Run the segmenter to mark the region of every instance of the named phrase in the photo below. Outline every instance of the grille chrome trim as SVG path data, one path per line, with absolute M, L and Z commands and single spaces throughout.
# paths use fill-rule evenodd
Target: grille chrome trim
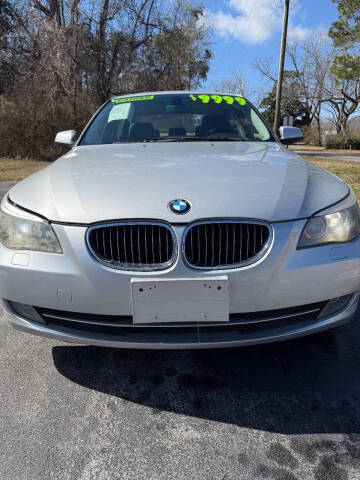
M 268 312 L 263 312 L 264 316 L 252 319 L 250 314 L 248 319 L 245 320 L 246 314 L 230 314 L 230 322 L 209 322 L 205 321 L 201 322 L 177 323 L 162 323 L 134 324 L 131 316 L 127 316 L 97 315 L 91 314 L 92 319 L 86 318 L 90 314 L 76 314 L 71 315 L 72 312 L 49 310 L 44 308 L 34 307 L 44 320 L 50 322 L 53 320 L 61 320 L 75 323 L 82 323 L 90 325 L 99 325 L 116 327 L 147 328 L 156 328 L 160 329 L 164 327 L 173 328 L 183 328 L 229 326 L 259 324 L 266 324 L 270 322 L 289 319 L 314 314 L 314 320 L 318 319 L 316 314 L 319 315 L 325 305 L 319 306 L 314 306 L 310 304 L 307 309 L 305 305 L 303 310 L 292 313 L 279 313 L 272 316 Z M 113 321 L 108 320 L 113 318 Z M 328 302 L 321 302 L 325 304 Z
M 261 260 L 270 249 L 273 243 L 274 233 L 272 225 L 268 223 L 259 221 L 251 220 L 217 219 L 210 220 L 205 220 L 195 221 L 187 226 L 183 233 L 181 247 L 182 258 L 185 264 L 192 269 L 201 270 L 226 270 L 244 267 L 256 263 Z M 220 225 L 221 224 L 243 224 L 247 225 L 245 238 L 247 254 L 249 251 L 250 246 L 249 229 L 248 225 L 258 225 L 267 227 L 269 234 L 268 238 L 263 247 L 258 253 L 243 261 L 239 262 L 235 262 L 235 248 L 233 248 L 232 256 L 233 258 L 233 263 L 229 264 L 224 264 L 212 266 L 200 266 L 193 264 L 187 259 L 186 250 L 186 238 L 190 231 L 191 249 L 193 253 L 193 239 L 194 235 L 192 229 L 194 227 L 204 225 L 211 225 L 212 253 L 212 263 L 214 263 L 214 242 L 216 225 Z M 236 246 L 236 240 L 235 229 L 233 229 L 233 245 Z M 200 244 L 200 229 L 197 230 L 198 244 Z M 262 244 L 263 236 L 263 230 L 261 229 L 260 239 Z M 205 229 L 205 239 L 207 234 L 207 229 Z M 241 247 L 242 237 L 240 240 L 240 249 Z M 206 248 L 208 242 L 205 242 Z M 219 251 L 219 258 L 221 254 Z
M 178 257 L 178 244 L 176 235 L 171 226 L 164 222 L 156 221 L 122 221 L 97 224 L 89 227 L 86 232 L 86 245 L 91 255 L 101 264 L 109 268 L 125 271 L 159 271 L 167 269 L 174 265 Z M 147 263 L 148 257 L 147 249 L 145 249 L 145 263 L 134 262 L 134 248 L 140 250 L 140 225 L 152 228 L 148 239 L 145 231 L 145 242 L 149 240 L 153 250 L 150 256 L 155 260 L 154 243 L 154 233 L 153 235 L 154 226 L 165 228 L 170 233 L 172 241 L 172 255 L 166 262 Z M 113 259 L 113 253 L 117 250 L 119 258 L 119 243 L 127 244 L 125 229 L 124 228 L 122 238 L 119 238 L 119 229 L 116 230 L 117 240 L 116 238 L 117 246 L 113 246 L 112 237 L 110 234 L 110 239 L 111 261 L 105 260 L 98 255 L 91 245 L 90 236 L 93 231 L 106 228 L 110 228 L 110 232 L 113 227 L 122 227 L 126 226 L 135 227 L 130 230 L 130 240 L 128 248 L 124 248 L 124 252 L 125 262 L 119 262 Z M 170 248 L 168 235 L 165 236 L 166 250 L 166 255 L 169 257 Z M 105 239 L 105 230 L 103 230 L 102 241 L 102 249 L 104 253 L 106 252 Z M 160 248 L 161 250 L 161 231 L 159 227 L 158 235 Z M 97 233 L 96 239 L 99 237 Z

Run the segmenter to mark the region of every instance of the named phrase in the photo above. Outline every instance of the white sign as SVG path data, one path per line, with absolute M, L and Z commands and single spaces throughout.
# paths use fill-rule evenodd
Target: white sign
M 108 123 L 109 123 L 114 120 L 124 120 L 128 118 L 131 105 L 131 103 L 125 103 L 121 104 L 115 104 L 110 112 L 108 119 Z

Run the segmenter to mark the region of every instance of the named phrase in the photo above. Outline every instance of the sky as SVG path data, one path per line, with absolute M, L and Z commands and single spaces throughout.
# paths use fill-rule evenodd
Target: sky
M 283 9 L 280 5 L 282 0 L 206 0 L 202 2 L 206 9 L 206 21 L 211 25 L 213 33 L 211 47 L 214 57 L 211 62 L 206 86 L 210 88 L 224 77 L 232 70 L 240 71 L 248 81 L 252 89 L 265 89 L 270 86 L 253 66 L 255 58 L 272 57 L 277 68 L 279 57 Z M 289 38 L 303 39 L 314 31 L 322 30 L 327 32 L 331 24 L 338 17 L 337 6 L 330 0 L 290 0 Z

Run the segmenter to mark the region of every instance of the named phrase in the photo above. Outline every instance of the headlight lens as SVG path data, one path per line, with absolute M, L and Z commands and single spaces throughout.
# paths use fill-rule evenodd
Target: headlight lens
M 299 249 L 316 246 L 328 243 L 341 243 L 350 241 L 360 235 L 360 214 L 358 205 L 356 204 L 349 208 L 335 213 L 323 216 L 310 218 L 307 223 L 300 237 L 297 248 Z
M 21 250 L 29 250 L 60 254 L 63 253 L 59 242 L 54 231 L 49 223 L 40 219 L 36 220 L 24 218 L 6 213 L 0 210 L 0 242 L 6 247 L 10 249 Z

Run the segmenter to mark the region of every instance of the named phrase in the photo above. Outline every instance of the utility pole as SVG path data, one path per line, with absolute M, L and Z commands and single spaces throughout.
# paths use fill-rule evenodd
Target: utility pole
M 279 68 L 277 86 L 276 101 L 275 116 L 274 127 L 275 133 L 278 134 L 280 125 L 281 115 L 281 102 L 282 88 L 284 72 L 284 66 L 286 49 L 287 31 L 288 27 L 289 7 L 290 0 L 284 0 L 284 11 L 282 33 Z

